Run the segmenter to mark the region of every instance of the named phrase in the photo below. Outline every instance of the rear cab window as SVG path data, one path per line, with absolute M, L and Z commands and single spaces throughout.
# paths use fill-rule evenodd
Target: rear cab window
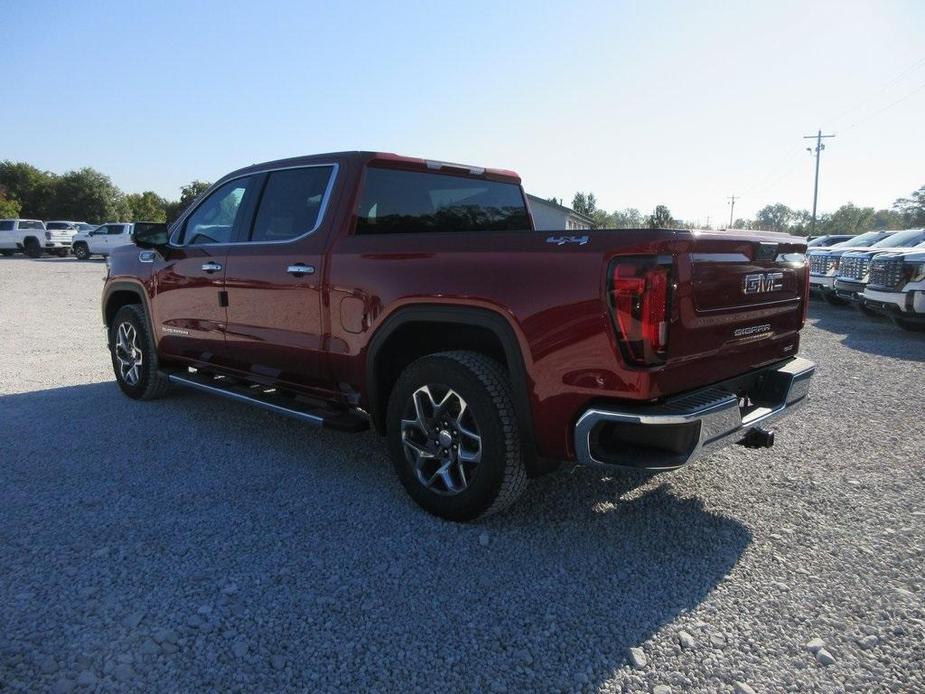
M 12 231 L 14 228 L 14 220 L 4 220 L 0 222 L 0 231 Z
M 18 229 L 23 230 L 46 230 L 43 222 L 35 220 L 19 220 L 18 225 Z
M 494 231 L 531 231 L 531 224 L 526 204 L 520 185 L 476 177 L 460 176 L 450 174 L 421 172 L 370 165 L 367 169 L 363 189 L 356 211 L 356 234 Z

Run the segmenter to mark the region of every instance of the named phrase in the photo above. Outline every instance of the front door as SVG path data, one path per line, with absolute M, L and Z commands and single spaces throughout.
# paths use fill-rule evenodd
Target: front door
M 255 193 L 250 184 L 257 179 L 250 177 L 243 177 L 225 183 L 210 194 L 181 222 L 162 258 L 155 260 L 155 296 L 153 310 L 160 352 L 164 354 L 200 365 L 227 365 L 225 346 L 226 313 L 224 287 L 227 254 L 247 224 Z
M 328 221 L 323 217 L 336 169 L 334 165 L 280 169 L 264 176 L 262 192 L 246 242 L 228 248 L 225 282 L 228 299 L 226 338 L 229 358 L 237 369 L 247 372 L 255 381 L 282 382 L 327 395 L 324 329 L 322 306 L 322 266 Z

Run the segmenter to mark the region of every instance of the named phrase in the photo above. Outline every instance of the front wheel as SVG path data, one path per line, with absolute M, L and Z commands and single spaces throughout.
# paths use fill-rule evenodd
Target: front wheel
M 148 400 L 163 396 L 169 390 L 169 383 L 165 376 L 159 372 L 155 345 L 148 329 L 148 324 L 143 308 L 135 303 L 121 307 L 109 327 L 109 337 L 112 365 L 118 385 L 125 394 L 134 399 Z
M 517 500 L 526 485 L 527 479 L 513 404 L 512 389 L 507 373 L 498 363 L 479 353 L 454 351 L 434 354 L 415 361 L 400 376 L 391 394 L 387 414 L 387 432 L 390 455 L 401 482 L 412 498 L 429 513 L 454 521 L 468 521 L 501 511 Z
M 824 294 L 825 301 L 831 305 L 836 306 L 843 306 L 847 304 L 847 301 L 836 296 L 831 294 Z
M 75 256 L 78 260 L 87 260 L 90 258 L 90 254 L 89 249 L 86 243 L 82 242 L 79 242 L 73 245 L 73 252 Z

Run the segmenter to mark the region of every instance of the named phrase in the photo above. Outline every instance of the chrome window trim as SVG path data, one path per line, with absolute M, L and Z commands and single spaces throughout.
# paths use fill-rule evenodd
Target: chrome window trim
M 168 241 L 169 246 L 179 248 L 196 248 L 220 246 L 269 245 L 289 244 L 303 239 L 316 232 L 323 222 L 340 166 L 337 162 L 327 163 L 299 165 L 256 170 L 216 182 L 204 193 L 200 202 L 186 211 L 177 221 Z M 332 169 L 321 203 L 315 225 L 309 230 L 299 236 L 284 240 L 274 241 L 235 241 L 193 244 L 184 244 L 176 242 L 176 237 L 184 227 L 188 219 L 218 187 L 223 186 L 236 180 L 281 171 L 308 168 L 328 168 Z M 255 215 L 259 207 L 259 202 L 255 209 Z

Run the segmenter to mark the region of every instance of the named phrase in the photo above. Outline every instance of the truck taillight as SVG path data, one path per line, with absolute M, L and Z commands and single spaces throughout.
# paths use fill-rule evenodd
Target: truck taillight
M 610 280 L 610 300 L 613 320 L 621 350 L 628 363 L 643 366 L 657 365 L 664 362 L 667 348 L 671 276 L 670 262 L 662 262 L 655 257 L 616 258 L 611 265 Z
M 810 301 L 809 290 L 810 268 L 808 260 L 804 264 L 802 299 L 803 304 L 802 308 L 801 329 L 805 324 L 808 316 L 809 302 Z

